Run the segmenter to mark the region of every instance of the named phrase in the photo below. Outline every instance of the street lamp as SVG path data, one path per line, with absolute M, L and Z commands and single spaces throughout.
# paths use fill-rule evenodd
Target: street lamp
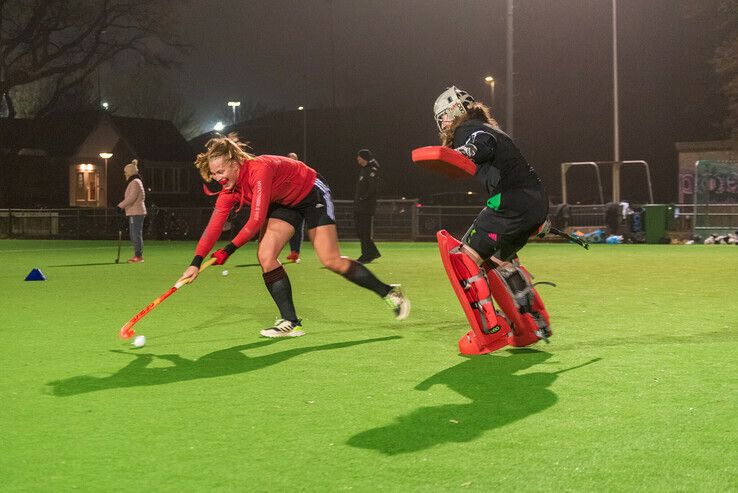
M 108 194 L 107 196 L 108 186 L 108 160 L 114 155 L 109 152 L 102 152 L 98 154 L 104 161 L 104 184 L 105 198 L 106 216 L 107 216 Z
M 233 124 L 237 123 L 236 122 L 236 108 L 240 106 L 242 102 L 238 101 L 230 101 L 226 104 L 231 107 L 232 107 L 233 117 Z
M 486 76 L 484 80 L 490 87 L 490 106 L 493 106 L 494 102 L 494 97 L 495 81 L 494 77 L 490 76 Z
M 505 131 L 511 138 L 513 135 L 513 114 L 514 96 L 513 45 L 514 36 L 513 31 L 514 26 L 513 21 L 514 0 L 507 0 L 507 20 L 506 63 L 506 81 L 504 86 L 506 97 L 505 107 L 506 111 Z
M 306 131 L 307 125 L 307 119 L 306 121 L 307 111 L 303 106 L 299 106 L 297 110 L 303 112 L 303 150 L 302 159 L 305 163 L 307 159 L 306 153 L 307 155 L 307 129 Z

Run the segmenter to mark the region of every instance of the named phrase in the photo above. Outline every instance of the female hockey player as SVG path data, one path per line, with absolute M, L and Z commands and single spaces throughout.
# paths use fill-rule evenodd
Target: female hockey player
M 473 329 L 459 341 L 460 350 L 466 354 L 486 353 L 508 344 L 516 346 L 528 345 L 551 335 L 547 312 L 531 281 L 531 277 L 519 263 L 517 253 L 535 233 L 545 232 L 547 225 L 548 200 L 540 179 L 508 135 L 502 131 L 491 115 L 488 107 L 475 101 L 468 93 L 453 86 L 442 93 L 435 102 L 434 111 L 442 145 L 459 151 L 470 159 L 476 167 L 474 175 L 482 184 L 487 195 L 486 207 L 480 212 L 460 242 L 444 231 L 438 232 L 439 244 L 449 277 Z M 496 300 L 507 318 L 493 308 L 492 297 Z
M 241 246 L 261 232 L 256 255 L 263 271 L 263 280 L 281 315 L 274 325 L 261 331 L 263 337 L 296 337 L 304 334 L 293 301 L 290 281 L 278 258 L 279 253 L 304 220 L 319 260 L 326 268 L 341 275 L 350 281 L 379 295 L 393 309 L 397 319 L 403 320 L 409 315 L 410 303 L 397 285 L 384 284 L 363 265 L 340 255 L 334 211 L 330 190 L 316 171 L 302 162 L 281 156 L 266 155 L 256 156 L 246 152 L 246 146 L 239 142 L 235 134 L 210 139 L 205 146 L 207 151 L 198 155 L 195 164 L 205 181 L 216 179 L 222 187 L 209 222 L 198 243 L 192 263 L 183 273 L 182 279 L 195 280 L 204 257 L 208 254 L 216 242 L 231 209 L 250 204 L 250 215 L 248 221 L 232 241 L 212 254 L 219 266 Z
M 502 261 L 510 261 L 547 218 L 548 200 L 540 179 L 507 134 L 502 131 L 491 115 L 488 107 L 475 101 L 468 93 L 452 86 L 439 96 L 434 106 L 434 110 L 442 145 L 453 148 L 470 158 L 477 166 L 475 176 L 482 184 L 488 196 L 487 206 L 477 217 L 465 238 L 466 242 L 481 260 L 493 256 Z

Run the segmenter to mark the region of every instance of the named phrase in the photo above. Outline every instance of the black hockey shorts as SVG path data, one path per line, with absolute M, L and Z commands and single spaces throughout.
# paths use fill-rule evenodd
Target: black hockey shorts
M 296 231 L 300 231 L 304 220 L 308 230 L 324 225 L 335 224 L 335 212 L 330 189 L 319 175 L 312 189 L 304 199 L 294 206 L 287 206 L 274 203 L 270 205 L 268 217 L 280 219 L 288 223 L 294 227 Z
M 501 260 L 508 261 L 515 257 L 516 253 L 523 247 L 546 219 L 548 211 L 548 200 L 546 194 L 541 190 L 518 189 L 502 193 L 498 208 L 485 207 L 476 218 L 465 238 L 465 242 L 483 258 L 487 258 L 493 255 Z

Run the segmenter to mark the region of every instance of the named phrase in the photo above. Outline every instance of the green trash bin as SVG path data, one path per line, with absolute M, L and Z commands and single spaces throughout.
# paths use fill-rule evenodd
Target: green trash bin
M 668 206 L 663 204 L 650 204 L 644 205 L 645 223 L 645 242 L 652 244 L 663 243 L 665 238 L 667 238 L 668 210 Z

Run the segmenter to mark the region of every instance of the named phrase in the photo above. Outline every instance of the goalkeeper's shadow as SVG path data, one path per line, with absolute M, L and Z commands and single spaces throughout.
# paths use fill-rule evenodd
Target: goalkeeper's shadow
M 134 351 L 110 350 L 112 352 L 130 355 L 135 357 L 129 364 L 109 376 L 100 377 L 91 375 L 80 375 L 47 383 L 49 394 L 59 397 L 63 397 L 117 388 L 162 385 L 185 381 L 212 378 L 238 374 L 259 370 L 311 352 L 341 349 L 364 344 L 383 342 L 402 338 L 399 336 L 385 337 L 332 343 L 318 346 L 297 347 L 265 355 L 249 357 L 243 351 L 266 347 L 276 343 L 275 338 L 253 343 L 240 345 L 206 354 L 196 359 L 191 360 L 176 354 L 161 354 L 141 353 Z M 172 363 L 171 367 L 149 367 L 157 358 Z
M 470 358 L 461 363 L 434 375 L 417 385 L 414 389 L 425 391 L 438 384 L 445 385 L 471 402 L 462 404 L 446 404 L 429 407 L 421 407 L 398 417 L 391 423 L 356 434 L 347 441 L 349 446 L 373 450 L 389 456 L 415 452 L 446 443 L 459 443 L 470 442 L 480 437 L 483 433 L 529 417 L 548 409 L 558 401 L 556 394 L 549 388 L 561 373 L 594 363 L 596 359 L 575 367 L 557 371 L 517 373 L 530 367 L 543 363 L 550 358 L 552 354 L 532 349 L 516 349 L 507 351 L 513 353 L 506 357 L 499 354 Z

